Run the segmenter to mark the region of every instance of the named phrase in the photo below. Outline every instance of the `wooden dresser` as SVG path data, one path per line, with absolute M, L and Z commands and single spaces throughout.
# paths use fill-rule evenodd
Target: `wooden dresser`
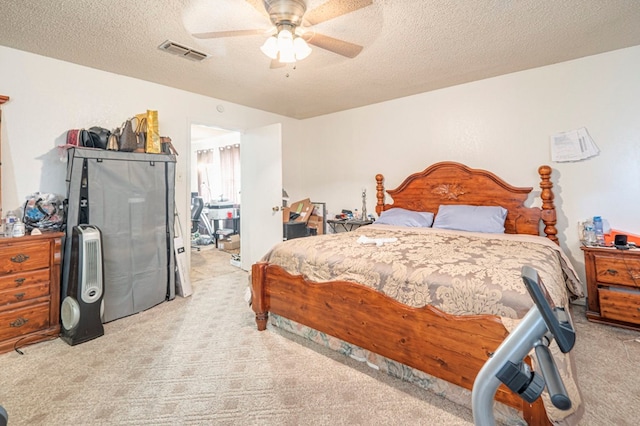
M 58 336 L 60 329 L 60 285 L 61 239 L 65 234 L 58 232 L 34 236 L 27 236 L 15 238 L 0 238 L 0 354 L 26 345 Z
M 612 248 L 581 247 L 584 252 L 587 283 L 588 303 L 586 315 L 589 320 L 633 329 L 640 330 L 640 249 L 620 250 Z

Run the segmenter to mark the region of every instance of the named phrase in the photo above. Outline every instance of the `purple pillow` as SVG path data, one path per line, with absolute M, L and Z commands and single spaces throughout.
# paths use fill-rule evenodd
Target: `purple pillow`
M 433 224 L 434 228 L 490 233 L 504 233 L 504 224 L 507 214 L 507 210 L 499 206 L 482 206 L 460 205 L 440 205 L 437 215 Z
M 384 224 L 397 226 L 416 227 L 431 227 L 433 222 L 434 214 L 430 212 L 420 212 L 408 210 L 400 208 L 391 208 L 391 209 L 383 211 L 380 216 L 375 222 L 375 224 Z

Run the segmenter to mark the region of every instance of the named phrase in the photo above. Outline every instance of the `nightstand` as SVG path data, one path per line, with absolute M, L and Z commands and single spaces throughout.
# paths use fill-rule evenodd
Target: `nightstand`
M 584 252 L 587 283 L 587 308 L 586 317 L 591 321 L 609 324 L 636 330 L 640 330 L 640 249 L 619 250 L 614 248 L 596 247 L 581 247 Z
M 341 219 L 330 219 L 326 221 L 330 226 L 333 232 L 339 232 L 335 227 L 340 226 L 347 232 L 359 227 L 362 226 L 368 225 L 373 223 L 373 221 L 369 220 Z

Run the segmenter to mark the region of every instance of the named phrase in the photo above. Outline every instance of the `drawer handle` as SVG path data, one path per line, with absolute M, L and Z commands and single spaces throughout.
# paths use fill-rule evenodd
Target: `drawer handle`
M 20 286 L 24 283 L 25 279 L 26 278 L 18 278 L 13 281 L 18 285 L 16 286 Z
M 618 274 L 618 271 L 614 269 L 608 269 L 607 268 L 606 273 L 614 276 Z
M 15 294 L 16 299 L 18 300 L 22 300 L 24 298 L 25 294 L 24 292 L 20 293 Z
M 19 254 L 11 258 L 11 261 L 15 263 L 22 263 L 26 261 L 31 257 L 27 256 L 29 255 Z
M 20 327 L 26 324 L 29 320 L 21 317 L 19 318 L 18 318 L 14 321 L 10 323 L 10 326 L 15 328 Z

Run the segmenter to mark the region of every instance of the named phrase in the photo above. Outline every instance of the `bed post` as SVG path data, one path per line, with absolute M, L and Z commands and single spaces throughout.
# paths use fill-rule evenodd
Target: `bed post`
M 252 282 L 252 300 L 251 304 L 252 308 L 255 313 L 255 318 L 258 330 L 261 331 L 265 330 L 267 326 L 268 314 L 265 297 L 265 288 L 266 268 L 268 264 L 263 262 L 260 262 L 252 265 L 251 284 Z
M 547 237 L 548 238 L 557 244 L 559 244 L 557 236 L 557 230 L 555 226 L 557 222 L 556 212 L 554 202 L 554 195 L 552 189 L 553 185 L 550 179 L 552 170 L 550 166 L 546 165 L 541 165 L 538 170 L 541 179 L 540 186 L 541 190 L 542 206 L 541 218 L 545 225 L 544 231 Z
M 383 210 L 384 202 L 385 195 L 384 197 L 384 183 L 383 185 L 384 178 L 382 174 L 378 174 L 375 176 L 376 182 L 376 194 L 377 202 L 376 207 L 376 211 L 378 218 Z

